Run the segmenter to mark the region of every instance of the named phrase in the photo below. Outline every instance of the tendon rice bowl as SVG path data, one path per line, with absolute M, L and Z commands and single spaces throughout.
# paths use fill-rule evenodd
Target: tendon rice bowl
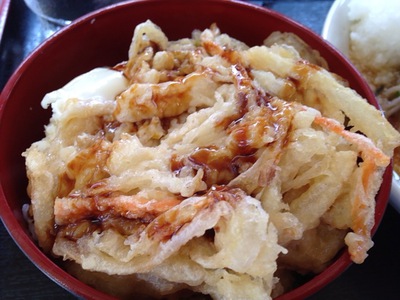
M 137 26 L 129 49 L 128 60 L 109 68 L 97 68 L 76 78 L 62 88 L 46 95 L 42 102 L 43 109 L 51 106 L 53 114 L 45 130 L 46 138 L 34 143 L 25 153 L 31 203 L 27 211 L 34 225 L 34 233 L 41 248 L 50 255 L 63 258 L 68 271 L 84 281 L 120 298 L 142 295 L 154 297 L 183 293 L 202 293 L 217 299 L 266 299 L 275 297 L 294 288 L 297 274 L 318 274 L 328 266 L 342 247 L 347 246 L 353 262 L 362 263 L 372 245 L 371 232 L 374 225 L 375 196 L 382 181 L 382 176 L 399 141 L 399 134 L 380 113 L 346 85 L 344 80 L 326 70 L 327 65 L 324 59 L 294 34 L 275 32 L 260 46 L 251 47 L 221 32 L 215 23 L 205 30 L 195 30 L 191 37 L 171 41 L 155 23 L 148 21 Z

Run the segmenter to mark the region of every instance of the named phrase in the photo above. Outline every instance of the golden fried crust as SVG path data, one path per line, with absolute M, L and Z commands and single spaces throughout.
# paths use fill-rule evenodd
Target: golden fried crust
M 400 140 L 400 136 L 378 111 L 348 87 L 335 75 L 304 59 L 316 54 L 305 46 L 299 53 L 292 46 L 275 44 L 251 48 L 219 31 L 215 25 L 201 32 L 196 30 L 191 39 L 168 41 L 162 30 L 149 21 L 138 26 L 130 48 L 129 61 L 110 71 L 120 73 L 124 88 L 116 87 L 113 100 L 99 96 L 58 98 L 52 103 L 53 115 L 43 140 L 34 144 L 25 152 L 33 216 L 39 243 L 45 251 L 75 262 L 86 270 L 126 278 L 145 281 L 154 293 L 167 294 L 186 288 L 218 298 L 269 299 L 278 279 L 276 275 L 291 272 L 321 272 L 345 243 L 353 260 L 358 263 L 363 262 L 372 243 L 371 230 L 374 224 L 375 196 L 382 181 L 382 174 Z

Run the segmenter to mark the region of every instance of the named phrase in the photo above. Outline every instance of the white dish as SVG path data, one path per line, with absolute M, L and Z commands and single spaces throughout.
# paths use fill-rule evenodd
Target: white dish
M 351 0 L 335 0 L 332 5 L 328 13 L 323 26 L 322 33 L 322 37 L 340 51 L 346 56 L 348 56 L 349 50 L 349 45 L 350 23 L 348 17 L 348 4 Z M 392 187 L 391 186 L 390 201 L 391 205 L 400 213 L 400 177 L 397 173 L 393 172 Z
M 322 33 L 322 37 L 334 46 L 345 55 L 348 56 L 349 44 L 349 39 L 348 41 L 349 33 L 348 4 L 349 0 L 335 0 L 332 5 L 328 13 L 323 26 Z

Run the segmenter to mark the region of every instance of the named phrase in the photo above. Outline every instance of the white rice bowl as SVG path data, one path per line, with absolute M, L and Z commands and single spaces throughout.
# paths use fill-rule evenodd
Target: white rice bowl
M 400 17 L 400 1 L 394 0 L 385 1 L 373 0 L 368 1 L 358 0 L 353 0 L 348 2 L 350 26 L 350 58 L 365 75 L 373 88 L 377 89 L 380 85 L 395 84 L 399 80 L 400 58 L 400 34 L 397 34 Z

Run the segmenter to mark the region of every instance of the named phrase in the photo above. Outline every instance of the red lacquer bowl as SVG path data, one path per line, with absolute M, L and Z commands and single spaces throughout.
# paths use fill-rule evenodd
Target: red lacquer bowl
M 61 87 L 76 76 L 98 66 L 112 66 L 127 59 L 127 54 L 135 26 L 149 19 L 161 27 L 171 40 L 190 36 L 193 29 L 205 29 L 215 21 L 222 31 L 250 45 L 261 44 L 268 34 L 276 30 L 294 32 L 312 47 L 318 50 L 327 61 L 333 71 L 348 80 L 352 88 L 356 90 L 372 104 L 378 108 L 376 100 L 365 82 L 344 56 L 339 53 L 312 31 L 274 11 L 241 2 L 214 0 L 140 0 L 115 5 L 90 14 L 74 22 L 44 42 L 22 63 L 9 80 L 1 94 L 0 107 L 0 211 L 3 222 L 18 246 L 39 269 L 61 286 L 77 296 L 89 299 L 103 299 L 112 298 L 74 278 L 41 252 L 30 236 L 27 224 L 22 217 L 21 206 L 29 201 L 26 192 L 27 181 L 24 160 L 21 154 L 31 143 L 44 137 L 44 125 L 49 122 L 50 112 L 41 108 L 40 101 L 46 93 Z M 347 251 L 343 251 L 334 263 L 323 272 L 300 287 L 278 298 L 281 299 L 302 299 L 314 293 L 339 276 L 351 263 Z M 386 170 L 382 187 L 376 199 L 376 225 L 380 222 L 387 204 L 391 180 L 391 167 Z

